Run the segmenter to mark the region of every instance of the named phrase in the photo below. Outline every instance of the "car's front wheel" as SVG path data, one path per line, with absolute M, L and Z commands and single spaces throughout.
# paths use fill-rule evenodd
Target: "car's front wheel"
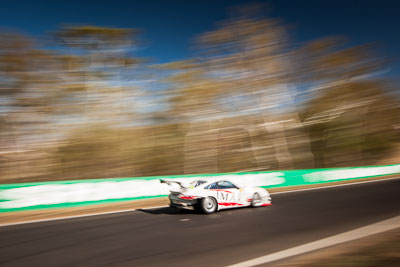
M 260 197 L 259 193 L 254 193 L 253 198 L 252 196 L 251 206 L 253 207 L 257 207 L 261 205 L 262 201 L 261 197 Z
M 200 208 L 204 213 L 209 214 L 214 213 L 217 209 L 217 202 L 215 198 L 211 197 L 206 197 L 202 199 L 201 200 L 200 204 Z

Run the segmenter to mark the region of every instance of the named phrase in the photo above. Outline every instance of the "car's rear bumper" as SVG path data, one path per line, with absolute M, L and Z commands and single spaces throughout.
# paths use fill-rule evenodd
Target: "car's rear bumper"
M 198 199 L 180 199 L 180 198 L 173 195 L 170 195 L 169 197 L 170 203 L 170 207 L 186 209 L 190 209 L 193 210 L 198 204 Z

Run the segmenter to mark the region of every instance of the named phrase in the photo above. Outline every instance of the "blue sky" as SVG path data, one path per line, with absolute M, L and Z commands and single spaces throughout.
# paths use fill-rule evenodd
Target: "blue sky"
M 227 8 L 232 6 L 252 2 L 240 0 L 153 0 L 129 1 L 115 0 L 111 1 L 91 0 L 47 1 L 49 0 L 25 1 L 2 0 L 0 11 L 0 27 L 16 29 L 29 34 L 40 36 L 54 30 L 62 24 L 92 24 L 100 26 L 139 28 L 143 30 L 142 37 L 146 42 L 137 55 L 153 58 L 155 62 L 166 62 L 191 56 L 190 44 L 193 37 L 203 32 L 213 29 L 215 23 L 227 17 Z M 281 0 L 279 1 L 255 1 L 265 3 L 269 6 L 265 14 L 274 17 L 279 18 L 290 27 L 290 34 L 293 40 L 298 43 L 328 35 L 343 35 L 349 37 L 353 44 L 375 42 L 384 54 L 395 60 L 391 73 L 400 73 L 400 64 L 396 62 L 399 57 L 400 37 L 398 30 L 400 23 L 400 17 L 398 13 L 400 2 L 396 1 L 339 1 L 323 0 L 319 1 L 309 0 Z

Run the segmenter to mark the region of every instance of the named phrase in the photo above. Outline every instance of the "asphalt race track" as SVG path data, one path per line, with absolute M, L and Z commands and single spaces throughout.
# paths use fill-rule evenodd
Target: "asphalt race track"
M 400 179 L 394 180 L 272 195 L 273 205 L 268 207 L 235 209 L 219 212 L 211 215 L 189 212 L 178 212 L 169 208 L 160 208 L 156 209 L 55 221 L 0 227 L 0 266 L 224 266 L 282 250 L 400 215 Z

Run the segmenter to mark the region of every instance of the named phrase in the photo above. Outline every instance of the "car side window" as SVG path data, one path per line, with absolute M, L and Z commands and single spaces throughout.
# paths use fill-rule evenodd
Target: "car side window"
M 225 181 L 222 181 L 218 182 L 218 187 L 221 189 L 238 189 L 238 187 L 237 187 L 233 184 L 231 182 Z
M 205 189 L 218 189 L 218 187 L 217 183 L 213 183 L 205 187 Z

